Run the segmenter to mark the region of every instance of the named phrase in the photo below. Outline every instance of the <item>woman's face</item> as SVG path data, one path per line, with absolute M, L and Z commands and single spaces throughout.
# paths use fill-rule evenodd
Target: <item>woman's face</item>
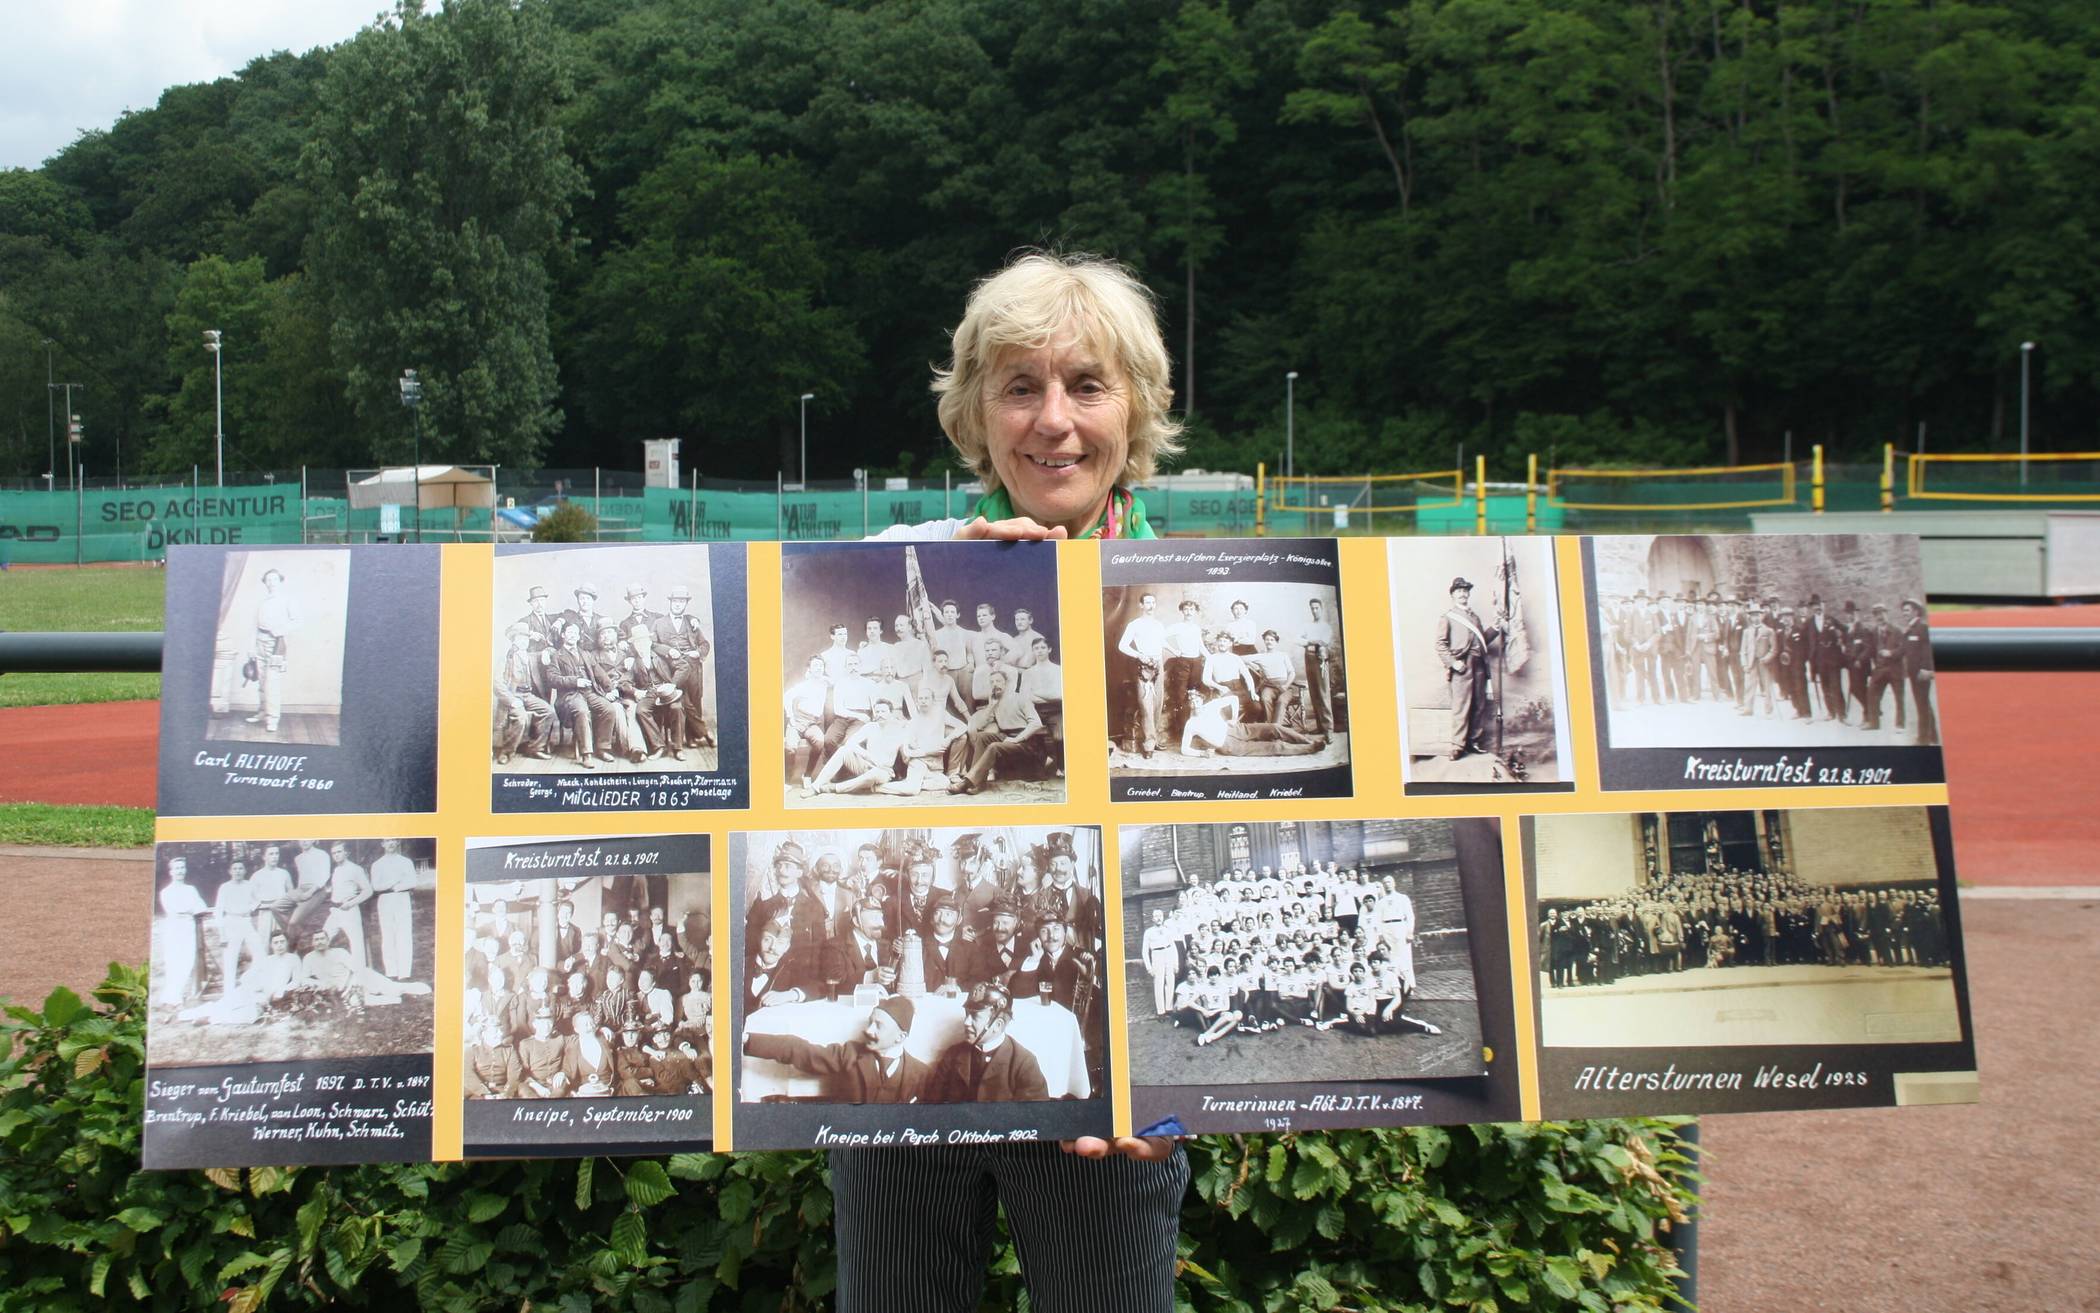
M 1073 336 L 1041 348 L 1008 350 L 991 371 L 986 430 L 990 460 L 1017 513 L 1049 526 L 1061 525 L 1075 535 L 1091 528 L 1124 467 L 1129 447 L 1130 385 L 1112 361 L 1100 357 Z

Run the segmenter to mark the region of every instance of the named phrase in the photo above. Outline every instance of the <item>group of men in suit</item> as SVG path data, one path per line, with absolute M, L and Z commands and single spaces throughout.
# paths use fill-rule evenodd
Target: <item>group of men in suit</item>
M 1898 732 L 1906 728 L 1906 688 L 1918 744 L 1938 742 L 1933 699 L 1934 663 L 1923 603 L 1902 599 L 1894 621 L 1887 605 L 1876 601 L 1865 614 L 1848 598 L 1834 614 L 1818 593 L 1790 606 L 1777 598 L 1708 592 L 1650 596 L 1645 588 L 1608 600 L 1600 619 L 1609 658 L 1611 698 L 1619 706 L 1716 701 L 1734 706 L 1740 715 L 1842 723 L 1878 731 L 1891 710 Z
M 826 1079 L 827 1102 L 963 1101 L 1047 1097 L 1035 1058 L 1005 1032 L 1015 998 L 1033 998 L 1071 1010 L 1085 1034 L 1100 982 L 1102 907 L 1098 893 L 1081 881 L 1070 831 L 1051 831 L 1041 844 L 1018 844 L 980 834 L 962 836 L 947 853 L 912 839 L 892 851 L 872 842 L 861 844 L 849 861 L 837 851 L 820 851 L 814 859 L 794 839 L 779 843 L 747 913 L 743 1004 L 750 1010 L 851 995 L 866 986 L 884 996 L 859 1040 L 829 1049 L 786 1037 L 748 1036 L 745 1052 L 784 1061 Z M 963 999 L 965 1041 L 916 1080 L 900 1055 L 917 1005 L 902 991 L 923 991 Z
M 578 927 L 573 902 L 565 898 L 557 904 L 552 955 L 546 955 L 534 918 L 499 901 L 470 921 L 465 966 L 466 1085 L 468 1098 L 542 1098 L 596 1095 L 648 1095 L 705 1092 L 711 1081 L 712 994 L 705 916 L 693 914 L 674 922 L 663 905 L 605 907 L 595 928 Z
M 1783 870 L 1726 870 L 1672 873 L 1622 897 L 1549 907 L 1538 928 L 1538 952 L 1553 988 L 1609 983 L 1625 977 L 1673 973 L 1697 967 L 1788 966 L 1941 966 L 1949 957 L 1937 892 L 1930 888 L 1843 888 L 1806 882 Z
M 575 606 L 559 613 L 549 610 L 549 589 L 539 584 L 528 589 L 528 614 L 507 627 L 495 678 L 494 757 L 500 766 L 517 757 L 548 759 L 557 739 L 566 736 L 575 763 L 586 769 L 624 759 L 632 765 L 653 757 L 682 762 L 686 750 L 713 746 L 704 708 L 705 663 L 712 648 L 703 619 L 691 611 L 692 591 L 682 584 L 670 588 L 666 611 L 650 610 L 647 587 L 637 581 L 626 590 L 627 615 L 618 619 L 598 610 L 596 588 L 585 582 L 574 589 Z

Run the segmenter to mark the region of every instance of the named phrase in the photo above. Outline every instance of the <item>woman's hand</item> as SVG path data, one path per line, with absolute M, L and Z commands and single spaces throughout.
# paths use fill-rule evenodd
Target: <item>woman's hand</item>
M 1177 1146 L 1176 1136 L 1123 1137 L 1110 1140 L 1099 1137 L 1084 1137 L 1059 1142 L 1064 1152 L 1084 1158 L 1101 1159 L 1116 1154 L 1147 1162 L 1162 1161 L 1172 1156 Z
M 1047 527 L 1027 517 L 1017 517 L 993 522 L 980 516 L 963 524 L 954 535 L 954 539 L 1027 540 L 1061 540 L 1067 537 L 1067 531 L 1061 526 Z

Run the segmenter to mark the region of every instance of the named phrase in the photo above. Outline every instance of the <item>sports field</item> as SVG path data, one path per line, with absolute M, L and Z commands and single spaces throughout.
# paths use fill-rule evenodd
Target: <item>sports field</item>
M 164 622 L 164 572 L 156 567 L 92 567 L 88 568 L 15 566 L 0 575 L 0 631 L 64 632 L 69 631 L 128 632 L 161 630 Z M 158 674 L 63 674 L 23 673 L 0 676 L 0 708 L 158 699 L 160 686 Z

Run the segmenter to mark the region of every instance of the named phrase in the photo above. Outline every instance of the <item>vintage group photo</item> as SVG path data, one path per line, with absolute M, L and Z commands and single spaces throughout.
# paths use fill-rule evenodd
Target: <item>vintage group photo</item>
M 1103 610 L 1110 780 L 1113 798 L 1259 797 L 1277 786 L 1303 797 L 1349 796 L 1351 721 L 1345 665 L 1337 557 L 1331 543 L 1279 540 L 1195 552 L 1178 543 L 1138 544 L 1118 549 L 1104 564 Z
M 1482 1028 L 1455 825 L 1481 822 L 1382 820 L 1124 826 L 1120 838 L 1131 1081 L 1137 1085 L 1190 1086 L 1418 1079 L 1482 1074 Z
M 702 1098 L 713 1089 L 712 1038 L 711 876 L 707 870 L 510 877 L 478 852 L 471 857 L 464 924 L 463 1091 L 467 1103 L 578 1098 Z M 585 852 L 601 847 L 600 841 L 506 842 L 503 854 Z
M 1392 622 L 1398 674 L 1403 783 L 1426 791 L 1501 790 L 1572 785 L 1565 675 L 1561 652 L 1554 539 L 1539 537 L 1419 537 L 1390 539 L 1388 548 Z
M 1106 1095 L 1101 831 L 1091 827 L 949 828 L 752 833 L 732 835 L 732 888 L 741 912 L 735 927 L 741 1103 L 974 1104 L 1083 1100 Z
M 1805 535 L 1601 536 L 1584 542 L 1593 574 L 1589 624 L 1605 746 L 1612 748 L 1938 747 L 1938 709 L 1921 560 L 1916 540 L 1900 535 Z
M 491 769 L 505 775 L 564 776 L 653 772 L 714 773 L 719 767 L 714 611 L 707 544 L 622 545 L 584 548 L 499 550 L 494 562 Z
M 1951 882 L 1942 881 L 1929 810 L 1919 806 L 1541 816 L 1531 820 L 1542 1043 L 1550 1047 L 1653 1048 L 1954 1042 L 1963 1038 L 1952 969 Z
M 291 746 L 335 746 L 341 742 L 351 553 L 348 549 L 235 550 L 224 552 L 204 735 L 206 739 Z
M 1064 800 L 1063 648 L 1058 618 L 1055 543 L 964 543 L 786 545 L 782 550 L 782 736 L 786 806 L 799 808 L 971 803 L 1011 805 Z
M 429 1053 L 431 1046 L 436 841 L 429 839 L 287 839 L 264 841 L 199 841 L 158 844 L 152 937 L 148 1058 L 154 1066 L 190 1066 Z

